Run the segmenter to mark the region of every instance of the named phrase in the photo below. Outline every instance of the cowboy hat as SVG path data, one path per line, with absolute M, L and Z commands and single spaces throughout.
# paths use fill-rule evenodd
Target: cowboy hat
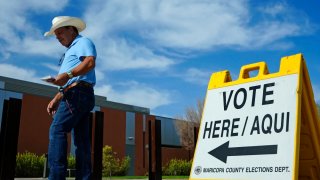
M 75 17 L 65 16 L 56 16 L 52 21 L 52 28 L 51 26 L 50 31 L 47 32 L 43 35 L 46 36 L 53 35 L 55 30 L 61 27 L 68 26 L 73 26 L 77 28 L 78 32 L 79 32 L 83 31 L 86 27 L 86 26 L 85 22 L 80 19 Z

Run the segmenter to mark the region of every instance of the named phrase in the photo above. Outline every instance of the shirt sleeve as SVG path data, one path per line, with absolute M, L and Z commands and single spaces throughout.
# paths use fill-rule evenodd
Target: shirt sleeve
M 82 38 L 79 42 L 79 48 L 77 52 L 77 55 L 81 61 L 84 58 L 82 57 L 90 56 L 94 56 L 96 60 L 96 57 L 97 55 L 95 46 L 92 41 L 86 38 Z

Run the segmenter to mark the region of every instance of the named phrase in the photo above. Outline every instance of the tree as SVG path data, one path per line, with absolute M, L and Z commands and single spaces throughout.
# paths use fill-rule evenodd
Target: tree
M 181 144 L 185 149 L 189 150 L 189 152 L 194 149 L 194 143 L 195 145 L 194 138 L 194 127 L 199 127 L 202 115 L 202 113 L 204 105 L 204 100 L 197 100 L 197 106 L 195 107 L 191 106 L 186 108 L 185 110 L 185 114 L 183 115 L 178 116 L 175 118 L 176 120 L 175 126 L 178 133 L 180 137 Z

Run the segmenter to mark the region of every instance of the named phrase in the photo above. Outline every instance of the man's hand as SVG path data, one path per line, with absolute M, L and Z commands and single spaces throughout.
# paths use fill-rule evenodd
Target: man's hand
M 61 73 L 63 74 L 59 74 L 52 83 L 58 86 L 62 86 L 66 84 L 68 82 L 69 78 L 70 77 L 66 74 L 68 73 Z
M 56 112 L 62 98 L 62 94 L 60 93 L 58 93 L 50 102 L 47 107 L 47 111 L 50 116 L 53 116 Z

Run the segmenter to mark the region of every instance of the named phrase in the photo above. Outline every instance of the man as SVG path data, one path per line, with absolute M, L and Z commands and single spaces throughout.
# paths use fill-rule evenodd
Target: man
M 67 164 L 67 135 L 72 129 L 75 147 L 76 163 L 76 179 L 86 180 L 91 178 L 91 156 L 89 134 L 89 122 L 88 117 L 90 112 L 94 106 L 94 96 L 93 87 L 96 81 L 94 67 L 95 69 L 96 52 L 94 44 L 88 39 L 78 34 L 85 29 L 86 25 L 81 19 L 75 17 L 63 16 L 59 16 L 52 19 L 52 26 L 50 30 L 44 34 L 45 36 L 54 35 L 63 46 L 68 47 L 59 64 L 61 65 L 58 75 L 54 78 L 50 82 L 60 87 L 60 90 L 47 106 L 47 111 L 49 115 L 53 116 L 53 120 L 49 132 L 49 140 L 48 155 L 50 172 L 49 176 L 49 180 L 56 180 L 65 179 Z

